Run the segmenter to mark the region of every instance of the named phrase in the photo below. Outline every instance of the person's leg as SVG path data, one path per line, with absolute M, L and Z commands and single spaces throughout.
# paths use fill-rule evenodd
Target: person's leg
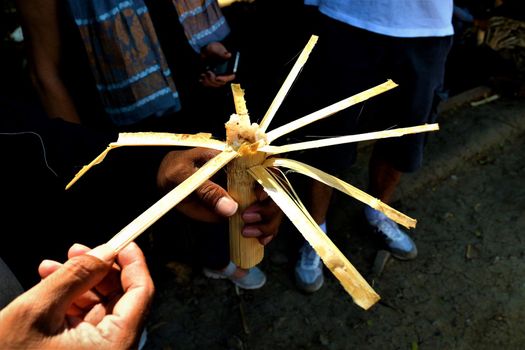
M 320 289 L 324 283 L 323 266 L 319 256 L 308 242 L 304 242 L 300 250 L 300 256 L 296 264 L 295 271 L 295 277 L 297 286 L 302 290 L 309 293 L 314 292 Z M 312 217 L 324 233 L 327 233 L 326 221 L 333 190 L 332 188 L 314 180 L 308 180 L 308 208 Z
M 401 179 L 402 173 L 396 169 L 386 161 L 373 153 L 369 161 L 369 180 L 368 193 L 386 203 L 390 203 L 393 195 Z
M 388 54 L 384 56 L 385 62 L 396 62 L 390 66 L 390 72 L 395 81 L 399 83 L 400 87 L 390 98 L 388 102 L 383 101 L 383 113 L 379 117 L 377 125 L 383 128 L 394 126 L 401 127 L 412 126 L 435 122 L 437 115 L 436 111 L 443 80 L 446 57 L 450 46 L 450 38 L 391 39 L 378 37 L 383 42 L 383 46 L 390 47 L 393 57 Z M 389 205 L 404 172 L 414 172 L 422 166 L 424 146 L 427 138 L 427 134 L 418 134 L 401 137 L 397 139 L 385 139 L 377 142 L 369 162 L 369 193 Z M 364 208 L 366 219 L 373 229 L 384 241 L 387 248 L 397 257 L 401 259 L 414 259 L 417 255 L 417 248 L 411 238 L 394 222 L 378 211 L 368 206 Z
M 373 230 L 384 242 L 386 246 L 395 257 L 404 260 L 414 259 L 417 255 L 417 247 L 411 238 L 402 230 L 398 226 L 398 225 L 381 212 L 370 207 L 366 206 L 364 211 L 366 219 Z M 368 193 L 385 203 L 389 204 L 394 193 L 401 179 L 402 173 L 374 152 L 369 161 L 369 186 Z
M 333 192 L 332 188 L 316 180 L 312 180 L 309 189 L 310 193 L 309 204 L 310 202 L 309 209 L 310 213 L 313 218 L 318 225 L 326 224 L 326 219 L 332 196 Z
M 362 71 L 369 63 L 367 59 L 355 58 L 355 52 L 364 52 L 360 49 L 366 41 L 363 36 L 363 32 L 321 14 L 320 20 L 323 24 L 319 26 L 320 40 L 313 53 L 314 61 L 308 62 L 310 75 L 308 89 L 299 103 L 299 108 L 310 107 L 309 111 L 305 111 L 300 115 L 305 115 L 342 100 L 371 87 L 368 83 L 368 77 Z M 340 174 L 354 163 L 356 154 L 355 144 L 333 146 L 304 152 L 304 162 L 332 175 Z M 342 136 L 356 133 L 356 125 L 361 112 L 361 106 L 355 106 L 342 111 L 333 116 L 319 121 L 301 131 L 312 137 L 321 138 Z M 323 264 L 318 255 L 308 242 L 304 242 L 300 249 L 299 258 L 295 266 L 295 277 L 297 286 L 302 290 L 308 292 L 316 292 L 323 284 Z M 315 180 L 309 180 L 306 192 L 307 198 L 306 205 L 307 209 L 322 231 L 327 234 L 327 221 L 333 189 Z M 363 82 L 362 75 L 366 77 L 367 83 Z M 295 159 L 299 155 L 292 155 Z

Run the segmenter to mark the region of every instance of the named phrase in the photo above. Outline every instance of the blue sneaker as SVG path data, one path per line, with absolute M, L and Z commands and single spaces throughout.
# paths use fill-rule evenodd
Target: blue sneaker
M 322 262 L 319 256 L 307 241 L 305 242 L 300 250 L 300 257 L 295 266 L 295 278 L 298 288 L 307 293 L 312 293 L 320 289 L 324 283 L 323 268 Z
M 384 242 L 386 246 L 393 256 L 401 260 L 411 260 L 416 258 L 418 253 L 416 245 L 407 233 L 400 229 L 398 225 L 381 212 L 369 207 L 365 207 L 365 216 L 369 224 L 372 228 L 375 234 L 379 236 Z

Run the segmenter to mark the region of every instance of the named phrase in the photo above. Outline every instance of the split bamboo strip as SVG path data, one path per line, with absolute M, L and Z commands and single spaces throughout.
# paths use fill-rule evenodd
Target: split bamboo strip
M 238 143 L 242 143 L 238 151 L 240 156 L 228 164 L 227 171 L 227 188 L 230 195 L 239 205 L 237 212 L 229 218 L 229 228 L 230 256 L 232 261 L 238 266 L 242 268 L 250 268 L 261 262 L 264 256 L 264 246 L 260 244 L 256 238 L 243 236 L 242 232 L 244 225 L 242 218 L 243 211 L 250 205 L 256 201 L 256 196 L 254 191 L 255 181 L 252 176 L 248 173 L 247 169 L 255 165 L 260 165 L 266 158 L 265 154 L 257 151 L 257 144 L 254 148 L 242 137 L 247 135 L 255 140 L 257 135 L 253 135 L 254 129 L 250 122 L 244 96 L 244 91 L 239 84 L 232 84 L 231 86 L 237 115 L 242 116 L 236 123 L 230 124 L 230 122 L 226 124 L 227 134 L 227 144 L 235 148 Z
M 234 3 L 238 2 L 245 3 L 252 3 L 256 0 L 217 0 L 219 7 L 223 8 L 231 5 Z
M 239 0 L 217 0 L 219 7 L 223 8 L 229 6 L 238 1 Z
M 201 147 L 213 149 L 221 151 L 225 149 L 225 145 L 224 141 L 212 139 L 212 135 L 208 133 L 188 134 L 160 133 L 152 132 L 137 132 L 133 133 L 120 133 L 117 142 L 111 144 L 116 147 L 127 146 L 173 146 L 196 147 Z
M 293 83 L 299 74 L 302 68 L 308 59 L 310 54 L 318 40 L 318 36 L 312 35 L 309 40 L 305 47 L 301 53 L 293 67 L 271 104 L 268 110 L 260 123 L 260 127 L 263 132 L 265 132 L 291 87 Z
M 260 149 L 272 155 L 296 151 L 317 148 L 341 144 L 372 140 L 395 137 L 399 137 L 404 135 L 424 132 L 435 131 L 439 130 L 439 124 L 425 124 L 425 125 L 387 130 L 360 134 L 336 137 L 312 141 L 308 141 L 280 146 L 266 146 Z
M 106 243 L 117 253 L 135 239 L 149 227 L 190 194 L 225 165 L 237 156 L 237 152 L 227 151 L 223 151 L 210 160 L 193 174 L 163 197 L 125 227 L 111 239 Z
M 246 104 L 246 102 L 244 96 L 244 91 L 241 87 L 240 84 L 231 84 L 231 86 L 233 97 L 234 102 L 235 110 L 238 115 L 248 115 L 248 110 Z
M 275 158 L 269 158 L 262 165 L 266 167 L 282 167 L 290 169 L 296 172 L 312 178 L 338 190 L 382 212 L 388 217 L 398 223 L 408 228 L 413 228 L 416 226 L 417 220 L 413 219 L 382 202 L 378 199 L 334 176 L 326 173 L 318 169 L 303 163 L 291 159 Z
M 94 166 L 101 163 L 104 159 L 111 149 L 116 148 L 110 144 L 106 149 L 87 165 L 83 167 L 82 168 L 66 186 L 65 189 L 67 190 L 72 186 L 90 169 Z
M 261 166 L 256 166 L 249 169 L 249 171 L 259 183 L 263 186 L 265 190 L 273 200 L 283 211 L 320 256 L 324 263 L 341 283 L 345 289 L 352 297 L 355 303 L 364 309 L 368 309 L 376 303 L 380 298 L 378 294 L 374 291 L 368 283 L 348 260 L 319 227 L 307 211 L 301 209 L 294 201 L 268 170 Z
M 66 186 L 66 191 L 72 186 L 88 171 L 94 166 L 101 163 L 110 150 L 120 147 L 131 146 L 173 146 L 200 147 L 209 148 L 221 151 L 225 149 L 226 144 L 222 141 L 211 139 L 211 134 L 206 133 L 192 134 L 152 133 L 154 132 L 138 132 L 136 133 L 120 133 L 116 142 L 110 143 L 106 149 L 92 161 L 87 165 L 82 168 Z
M 342 110 L 359 103 L 394 88 L 398 86 L 393 80 L 388 80 L 384 83 L 349 97 L 324 108 L 275 129 L 267 133 L 268 144 L 276 139 L 284 135 L 311 123 L 330 116 Z

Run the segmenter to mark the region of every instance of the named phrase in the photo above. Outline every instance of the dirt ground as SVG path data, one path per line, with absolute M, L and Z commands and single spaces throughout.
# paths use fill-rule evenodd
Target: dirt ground
M 157 285 L 157 294 L 148 323 L 149 338 L 146 349 L 525 349 L 525 286 L 524 239 L 521 234 L 525 228 L 525 142 L 523 137 L 499 141 L 488 150 L 465 157 L 447 172 L 416 190 L 400 196 L 394 206 L 418 220 L 418 227 L 413 233 L 419 249 L 419 257 L 410 263 L 390 259 L 379 277 L 373 274 L 373 264 L 377 250 L 364 233 L 360 219 L 361 207 L 355 200 L 337 195 L 330 215 L 329 234 L 333 241 L 373 286 L 382 300 L 367 311 L 360 309 L 330 272 L 325 267 L 325 286 L 315 294 L 305 295 L 295 288 L 293 278 L 294 255 L 290 253 L 298 234 L 285 223 L 279 236 L 268 247 L 261 266 L 269 280 L 263 288 L 253 291 L 238 291 L 227 281 L 207 280 L 199 271 L 188 266 L 174 263 Z M 471 115 L 473 121 L 482 117 L 483 109 L 468 107 L 449 115 L 444 121 L 447 126 L 458 122 L 457 114 Z M 497 110 L 525 104 L 522 99 L 509 103 L 496 104 L 489 108 Z M 363 178 L 349 179 L 354 184 L 363 182 Z M 452 137 L 461 138 L 462 132 Z

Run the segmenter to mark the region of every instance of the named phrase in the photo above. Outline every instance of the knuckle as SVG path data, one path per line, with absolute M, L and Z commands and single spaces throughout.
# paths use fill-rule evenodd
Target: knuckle
M 201 199 L 212 206 L 216 204 L 216 203 L 222 195 L 221 191 L 219 190 L 218 186 L 212 183 L 208 182 L 209 183 L 204 183 L 199 189 L 199 194 Z

